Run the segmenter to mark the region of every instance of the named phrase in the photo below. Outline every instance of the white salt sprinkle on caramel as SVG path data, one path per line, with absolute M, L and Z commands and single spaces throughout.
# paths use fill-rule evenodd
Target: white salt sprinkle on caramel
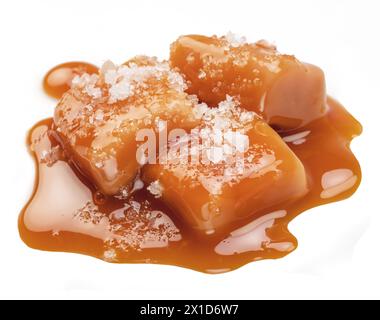
M 245 37 L 241 36 L 240 36 L 229 31 L 225 36 L 225 38 L 228 42 L 230 46 L 234 47 L 238 47 L 242 45 L 247 43 L 247 39 Z
M 194 182 L 194 185 L 201 184 L 210 194 L 215 196 L 221 193 L 224 185 L 232 185 L 250 176 L 273 160 L 273 156 L 269 150 L 257 150 L 257 146 L 250 144 L 248 133 L 253 127 L 253 121 L 259 117 L 254 112 L 250 112 L 239 107 L 237 100 L 227 95 L 226 100 L 221 102 L 216 108 L 210 108 L 204 103 L 198 104 L 194 109 L 196 116 L 201 120 L 201 124 L 190 134 L 179 141 L 169 142 L 168 162 L 165 166 L 166 170 L 170 171 L 180 179 L 189 179 Z M 187 158 L 188 154 L 180 155 L 177 152 L 171 153 L 170 150 L 178 150 L 178 145 L 185 144 L 194 140 L 201 142 L 190 148 L 190 154 L 201 157 L 200 161 L 188 163 Z
M 147 187 L 147 190 L 156 198 L 160 198 L 162 196 L 163 190 L 164 190 L 162 185 L 159 180 L 157 180 L 153 182 Z

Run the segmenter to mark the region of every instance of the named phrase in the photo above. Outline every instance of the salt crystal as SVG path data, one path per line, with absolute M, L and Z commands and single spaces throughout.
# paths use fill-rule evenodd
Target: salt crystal
M 113 85 L 116 84 L 117 80 L 119 76 L 116 69 L 111 69 L 113 70 L 107 70 L 104 74 L 104 79 L 105 83 L 109 85 Z
M 245 159 L 249 162 L 252 162 L 254 158 L 254 155 L 250 154 L 252 155 L 250 155 Z
M 103 75 L 105 83 L 109 86 L 109 94 L 110 96 L 109 103 L 125 100 L 131 96 L 138 93 L 138 88 L 142 88 L 146 89 L 148 85 L 146 82 L 150 79 L 155 79 L 158 81 L 166 81 L 171 89 L 173 89 L 179 92 L 183 92 L 187 87 L 187 86 L 183 78 L 178 72 L 171 70 L 169 64 L 166 62 L 156 62 L 156 65 L 139 66 L 134 63 L 131 63 L 127 66 L 125 65 L 117 67 L 110 64 L 104 68 L 104 73 Z
M 102 96 L 102 92 L 100 88 L 96 86 L 99 79 L 99 75 L 95 74 L 90 75 L 86 73 L 85 73 L 80 76 L 78 76 L 78 75 L 74 77 L 71 83 L 71 87 L 74 88 L 79 88 L 84 90 L 82 91 L 94 99 L 98 99 Z
M 104 115 L 103 111 L 99 109 L 95 112 L 95 120 L 99 121 L 103 121 Z
M 129 196 L 129 188 L 125 187 L 121 188 L 119 193 L 121 194 L 117 197 L 120 199 L 127 199 Z
M 87 94 L 95 99 L 97 99 L 101 97 L 102 96 L 102 92 L 100 88 L 97 88 L 91 85 L 87 85 L 89 86 L 86 86 L 85 91 Z
M 202 155 L 201 163 L 198 161 L 183 164 L 177 161 L 171 165 L 170 162 L 164 166 L 180 179 L 189 179 L 195 184 L 200 183 L 210 194 L 215 195 L 220 194 L 223 186 L 236 183 L 249 176 L 256 167 L 251 164 L 249 166 L 245 164 L 245 156 L 242 154 L 250 150 L 249 142 L 249 138 L 245 133 L 252 129 L 252 122 L 257 116 L 254 112 L 250 112 L 238 106 L 238 100 L 234 97 L 227 95 L 225 100 L 219 103 L 216 108 L 210 108 L 204 104 L 199 104 L 194 107 L 194 112 L 201 121 L 201 125 L 191 132 L 191 141 L 197 141 L 201 143 L 194 145 L 193 142 L 190 151 L 190 155 Z
M 240 115 L 240 122 L 241 120 L 242 124 L 245 124 L 249 122 L 253 121 L 256 115 L 254 112 L 243 111 Z
M 125 218 L 125 209 L 127 208 L 123 208 L 113 211 L 111 215 L 113 219 L 121 221 L 120 220 L 126 219 Z
M 95 165 L 97 168 L 102 168 L 104 166 L 103 162 L 99 161 L 100 162 L 96 162 Z
M 141 204 L 138 202 L 132 200 L 130 203 L 132 207 L 135 212 L 139 213 L 139 212 L 141 208 Z
M 120 100 L 124 100 L 128 98 L 131 94 L 132 93 L 131 86 L 129 83 L 125 82 L 122 82 L 115 84 L 109 89 L 110 99 L 110 103 L 112 103 Z
M 91 105 L 88 105 L 84 106 L 84 109 L 89 112 L 92 112 L 93 110 L 93 106 Z
M 80 82 L 80 76 L 76 75 L 71 81 L 71 86 L 77 86 Z
M 116 258 L 116 253 L 114 249 L 109 249 L 105 251 L 104 252 L 104 256 L 103 254 L 104 260 L 109 261 L 114 261 Z
M 177 72 L 175 72 L 171 71 L 170 73 L 169 71 L 168 78 L 169 82 L 172 86 L 175 89 L 179 92 L 182 92 L 186 90 L 187 89 L 187 85 L 184 80 L 182 76 Z
M 200 69 L 198 76 L 199 79 L 204 79 L 206 76 L 206 72 L 204 70 Z
M 247 41 L 245 37 L 241 36 L 239 36 L 235 34 L 230 31 L 225 35 L 225 38 L 228 42 L 231 47 L 238 47 L 247 43 Z
M 163 187 L 159 180 L 157 180 L 153 182 L 147 187 L 147 189 L 155 198 L 160 198 L 162 195 L 163 191 Z
M 278 59 L 276 59 L 270 62 L 264 61 L 259 61 L 259 63 L 261 66 L 265 66 L 269 71 L 273 73 L 277 73 L 281 71 L 280 64 L 280 60 Z

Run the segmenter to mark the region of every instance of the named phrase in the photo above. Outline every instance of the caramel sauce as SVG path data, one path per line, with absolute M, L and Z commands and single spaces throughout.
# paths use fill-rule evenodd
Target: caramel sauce
M 80 62 L 67 62 L 56 66 L 47 72 L 43 80 L 43 86 L 45 93 L 52 97 L 57 99 L 61 98 L 64 93 L 70 89 L 71 82 L 74 77 L 78 75 L 79 76 L 85 73 L 93 74 L 98 72 L 98 68 L 90 63 Z
M 67 150 L 63 150 L 55 132 L 54 119 L 46 119 L 36 124 L 29 132 L 27 144 L 36 164 L 36 180 L 32 196 L 19 216 L 19 231 L 24 242 L 32 248 L 49 251 L 81 253 L 114 263 L 149 263 L 175 265 L 209 273 L 220 273 L 230 271 L 256 260 L 281 258 L 297 248 L 297 240 L 287 229 L 288 223 L 305 210 L 328 203 L 345 199 L 355 192 L 361 182 L 361 172 L 359 164 L 350 150 L 350 141 L 361 133 L 361 125 L 336 101 L 328 96 L 326 110 L 322 116 L 303 125 L 279 134 L 302 163 L 305 169 L 308 187 L 307 194 L 295 201 L 277 204 L 256 212 L 254 216 L 240 220 L 235 225 L 223 227 L 214 234 L 204 235 L 197 233 L 168 206 L 161 200 L 156 198 L 144 188 L 138 188 L 130 198 L 116 197 L 101 192 L 82 170 L 76 166 Z M 97 68 L 89 64 L 69 63 L 54 68 L 45 76 L 44 86 L 47 94 L 58 98 L 67 90 L 73 74 L 81 70 L 96 72 Z M 66 80 L 53 84 L 47 80 L 55 71 L 69 68 Z

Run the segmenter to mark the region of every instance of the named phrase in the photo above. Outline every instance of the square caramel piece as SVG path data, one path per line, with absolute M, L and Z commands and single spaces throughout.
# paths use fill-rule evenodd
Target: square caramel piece
M 197 121 L 193 114 L 193 108 L 194 100 L 184 92 L 186 85 L 181 75 L 170 69 L 168 63 L 158 61 L 154 58 L 139 56 L 120 66 L 116 66 L 111 62 L 106 62 L 98 74 L 90 75 L 86 74 L 74 78 L 71 90 L 66 93 L 59 102 L 55 110 L 54 123 L 57 136 L 64 148 L 65 152 L 80 171 L 92 181 L 101 192 L 110 195 L 117 195 L 121 189 L 130 188 L 140 169 L 141 165 L 136 158 L 137 143 L 135 134 L 141 129 L 150 129 L 157 130 L 157 126 L 163 121 L 167 123 L 167 127 L 191 128 L 197 125 Z
M 204 104 L 200 104 L 196 107 L 201 115 L 201 124 L 188 134 L 169 142 L 167 162 L 158 164 L 147 164 L 143 169 L 142 179 L 148 184 L 148 189 L 154 196 L 167 204 L 188 225 L 204 234 L 212 234 L 239 224 L 239 222 L 282 203 L 295 200 L 307 193 L 307 182 L 303 165 L 278 134 L 257 115 L 239 107 L 237 101 L 227 96 L 226 100 L 222 102 L 215 108 L 210 108 Z
M 184 75 L 189 84 L 188 93 L 197 95 L 200 100 L 211 106 L 215 106 L 224 99 L 226 94 L 240 97 L 241 106 L 257 113 L 268 123 L 277 130 L 283 131 L 300 127 L 322 116 L 326 110 L 326 102 L 325 81 L 323 71 L 318 67 L 302 62 L 290 55 L 280 54 L 274 46 L 262 40 L 255 43 L 247 43 L 245 38 L 229 33 L 224 37 L 193 35 L 181 36 L 172 44 L 171 49 L 170 61 L 172 66 L 178 68 Z

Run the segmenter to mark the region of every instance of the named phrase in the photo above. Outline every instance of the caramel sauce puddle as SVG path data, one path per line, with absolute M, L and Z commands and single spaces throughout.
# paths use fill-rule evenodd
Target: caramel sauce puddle
M 70 163 L 66 159 L 64 152 L 51 135 L 53 120 L 49 118 L 38 123 L 30 130 L 27 139 L 28 148 L 35 161 L 36 177 L 33 194 L 19 216 L 19 229 L 22 240 L 30 247 L 41 250 L 79 253 L 116 263 L 151 263 L 173 265 L 184 267 L 207 273 L 220 273 L 230 271 L 256 260 L 282 258 L 297 248 L 297 240 L 287 229 L 288 223 L 305 210 L 321 205 L 346 199 L 355 192 L 361 182 L 361 172 L 359 164 L 350 149 L 350 141 L 361 133 L 363 127 L 336 101 L 329 97 L 327 102 L 329 109 L 326 115 L 301 128 L 281 135 L 291 149 L 303 163 L 306 171 L 310 190 L 307 195 L 295 202 L 272 207 L 245 222 L 243 227 L 206 237 L 197 236 L 184 224 L 162 203 L 145 190 L 139 190 L 134 194 L 132 206 L 138 203 L 142 204 L 138 221 L 133 221 L 133 213 L 130 220 L 127 212 L 131 207 L 131 201 L 104 196 Z M 88 63 L 73 62 L 62 64 L 54 68 L 45 76 L 44 83 L 45 93 L 58 99 L 67 90 L 73 77 L 84 72 L 91 73 L 97 72 L 98 68 Z M 152 221 L 157 225 L 150 231 Z M 150 202 L 144 207 L 144 201 Z

